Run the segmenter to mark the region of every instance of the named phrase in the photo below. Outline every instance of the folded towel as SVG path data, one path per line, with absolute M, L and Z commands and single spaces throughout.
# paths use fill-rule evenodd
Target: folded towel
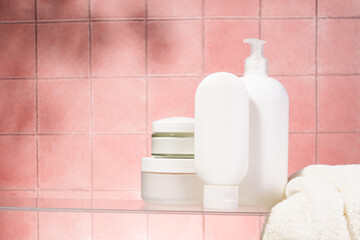
M 345 165 L 337 166 L 313 165 L 307 167 L 293 175 L 286 188 L 286 199 L 276 205 L 271 211 L 270 216 L 264 230 L 263 240 L 336 240 L 360 240 L 360 165 Z

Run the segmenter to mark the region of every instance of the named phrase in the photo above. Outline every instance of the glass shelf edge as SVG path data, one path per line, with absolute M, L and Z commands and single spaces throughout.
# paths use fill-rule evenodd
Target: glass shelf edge
M 143 214 L 171 214 L 194 215 L 227 215 L 250 216 L 268 216 L 269 214 L 270 208 L 262 207 L 239 207 L 239 209 L 231 210 L 212 210 L 204 209 L 199 205 L 178 206 L 170 205 L 156 205 L 148 204 L 141 200 L 130 200 L 108 199 L 68 199 L 22 198 L 0 198 L 0 211 L 21 211 L 44 212 L 78 212 L 101 213 L 120 213 Z
M 57 208 L 39 208 L 17 207 L 0 207 L 0 211 L 17 211 L 40 212 L 77 212 L 100 213 L 116 213 L 139 214 L 164 214 L 187 215 L 231 215 L 236 216 L 234 215 L 241 216 L 268 216 L 270 212 L 232 212 L 210 211 L 178 211 L 144 210 L 119 210 L 113 209 L 115 210 L 103 209 L 74 209 L 76 208 L 69 209 L 63 208 L 65 209 Z

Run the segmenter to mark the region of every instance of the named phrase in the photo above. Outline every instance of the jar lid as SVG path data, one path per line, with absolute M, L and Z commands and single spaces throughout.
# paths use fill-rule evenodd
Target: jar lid
M 196 173 L 195 168 L 194 159 L 190 159 L 168 158 L 160 158 L 148 157 L 144 157 L 143 159 L 142 157 L 141 171 L 144 172 L 170 173 Z
M 183 117 L 171 117 L 173 118 L 168 118 L 162 119 L 155 121 L 153 121 L 152 125 L 152 129 L 153 133 L 193 133 L 194 131 L 194 120 L 193 118 Z

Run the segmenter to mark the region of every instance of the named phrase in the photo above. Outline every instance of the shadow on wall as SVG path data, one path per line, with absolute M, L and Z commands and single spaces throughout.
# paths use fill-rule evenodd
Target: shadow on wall
M 1 118 L 0 123 L 0 132 L 4 132 L 8 133 L 13 132 L 35 132 L 35 117 L 36 113 L 35 100 L 35 82 L 32 80 L 0 80 L 0 114 Z
M 0 45 L 2 50 L 0 57 L 0 77 L 4 78 L 11 77 L 34 77 L 35 73 L 35 28 L 34 24 L 0 24 Z
M 0 84 L 1 99 L 0 112 L 2 118 L 0 122 L 0 132 L 36 132 L 36 114 L 35 83 L 31 80 L 36 77 L 36 70 L 40 79 L 69 77 L 74 78 L 88 76 L 90 67 L 89 58 L 89 36 L 87 23 L 66 23 L 61 21 L 49 23 L 39 23 L 37 39 L 35 36 L 35 24 L 31 23 L 23 24 L 0 24 L 0 41 L 3 51 L 0 57 L 0 78 L 20 78 L 22 79 L 2 80 Z M 121 32 L 116 32 L 116 28 L 106 32 L 107 24 L 113 21 L 105 21 L 96 30 L 100 32 L 100 38 L 97 44 L 97 53 L 104 51 L 110 55 L 105 57 L 105 61 L 115 62 L 111 65 L 127 66 L 126 56 L 119 58 L 111 56 L 111 52 L 119 53 L 124 52 L 135 42 L 143 42 L 145 46 L 145 26 L 142 31 L 130 24 L 125 24 L 123 32 L 127 33 L 131 32 L 130 36 L 122 36 Z M 74 0 L 54 0 L 52 1 L 41 1 L 41 8 L 37 8 L 39 21 L 51 18 L 66 18 L 68 13 L 74 10 Z M 161 54 L 171 52 L 170 46 L 163 37 L 155 37 L 159 51 L 153 51 L 155 61 L 161 61 Z M 59 95 L 58 102 L 53 107 L 54 101 L 41 101 L 42 108 L 49 109 L 62 104 L 63 99 Z M 0 15 L 13 11 L 14 4 L 0 4 Z M 56 118 L 51 117 L 50 127 L 55 129 L 58 122 Z M 144 15 L 142 9 L 132 9 L 132 15 Z M 57 114 L 65 118 L 71 118 L 72 116 L 65 112 Z M 161 34 L 168 29 L 156 29 L 153 34 Z M 88 1 L 77 1 L 79 12 L 84 7 L 81 2 Z M 141 48 L 144 57 L 143 62 L 145 62 L 145 47 Z M 92 59 L 95 60 L 99 57 L 93 53 Z M 101 4 L 98 0 L 92 4 Z M 129 75 L 124 68 L 124 75 Z M 67 111 L 65 107 L 60 110 Z M 80 25 L 86 25 L 83 29 Z M 74 85 L 78 87 L 84 85 Z M 113 40 L 115 35 L 117 39 Z
M 151 61 L 157 62 L 160 64 L 169 64 L 168 61 L 176 62 L 176 55 L 175 57 L 173 53 L 172 55 L 173 50 L 170 43 L 174 40 L 173 39 L 177 37 L 174 31 L 170 31 L 173 29 L 168 29 L 166 24 L 153 24 L 151 30 L 151 39 L 148 39 L 148 41 L 151 41 L 151 48 L 148 47 L 148 51 L 151 56 Z M 164 35 L 166 34 L 163 34 L 167 32 L 173 32 L 174 34 L 170 34 Z M 172 58 L 168 59 L 170 55 Z M 164 38 L 165 35 L 167 38 Z

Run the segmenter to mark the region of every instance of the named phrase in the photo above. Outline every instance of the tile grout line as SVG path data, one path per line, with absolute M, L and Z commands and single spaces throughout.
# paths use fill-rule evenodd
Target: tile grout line
M 32 132 L 34 133 L 28 132 L 5 132 L 1 133 L 0 131 L 0 136 L 54 136 L 58 136 L 58 135 L 62 136 L 83 135 L 113 135 L 117 136 L 126 135 L 151 135 L 151 133 L 143 132 L 89 132 L 46 132 L 40 133 Z M 317 131 L 317 133 L 322 134 L 356 134 L 360 133 L 360 130 L 351 130 L 347 131 L 335 130 L 332 130 L 328 131 Z M 303 130 L 295 131 L 290 130 L 289 133 L 292 134 L 316 134 L 316 131 Z
M 202 0 L 202 19 L 201 17 L 202 25 L 202 76 L 206 75 L 205 74 L 205 0 Z
M 316 0 L 315 5 L 316 3 L 315 8 L 316 13 L 315 24 L 315 104 L 316 113 L 315 120 L 316 118 L 315 133 L 315 158 L 316 162 L 314 163 L 318 164 L 319 163 L 318 154 L 318 119 L 319 121 L 318 114 L 319 107 L 318 104 L 318 58 L 318 0 Z
M 36 207 L 38 206 L 39 190 L 40 183 L 39 182 L 39 129 L 39 114 L 38 107 L 39 109 L 38 84 L 38 34 L 37 13 L 37 0 L 35 0 L 34 3 L 34 8 L 35 30 L 35 81 L 35 98 L 36 104 L 35 102 L 36 112 L 36 127 L 35 131 L 36 131 L 35 135 L 36 145 L 36 177 L 37 181 L 36 186 Z M 36 212 L 37 220 L 37 240 L 41 239 L 40 238 L 40 215 L 38 211 Z
M 259 34 L 259 39 L 261 39 L 261 29 L 262 25 L 261 27 L 262 19 L 262 14 L 261 10 L 262 4 L 262 0 L 259 0 L 259 21 L 258 19 L 259 23 L 258 21 L 259 26 L 259 30 L 257 31 L 259 31 L 258 36 Z
M 65 133 L 67 132 L 61 133 L 57 132 L 51 133 L 30 133 L 16 132 L 10 133 L 4 132 L 6 133 L 0 133 L 0 136 L 53 136 L 63 136 L 84 135 L 88 135 L 92 133 L 88 132 L 80 133 L 78 132 L 71 132 Z M 151 135 L 151 133 L 141 132 L 94 132 L 93 135 L 113 135 L 117 136 L 126 135 Z M 330 130 L 332 131 L 318 131 L 317 133 L 322 134 L 356 134 L 360 133 L 360 130 L 338 131 L 334 131 Z M 316 134 L 316 132 L 317 131 L 302 130 L 304 131 L 294 131 L 290 130 L 289 133 L 292 134 Z
M 203 240 L 206 240 L 206 236 L 204 235 L 206 235 L 205 226 L 205 216 L 203 212 L 202 215 L 202 228 L 203 236 Z
M 96 18 L 88 20 L 89 19 L 61 19 L 37 20 L 38 24 L 61 23 L 70 23 L 83 22 L 85 23 L 89 21 L 92 22 L 109 22 L 132 21 L 145 21 L 145 18 L 134 18 L 128 17 L 130 18 L 108 18 L 96 19 Z M 360 16 L 314 16 L 316 17 L 310 16 L 262 16 L 261 18 L 271 20 L 279 20 L 284 19 L 282 20 L 303 19 L 316 19 L 314 18 L 323 19 L 360 19 Z M 249 16 L 245 17 L 237 16 L 206 16 L 205 19 L 208 20 L 258 20 L 260 17 L 254 16 Z M 170 18 L 172 17 L 164 18 L 160 18 L 152 17 L 147 19 L 147 21 L 173 21 L 196 20 L 200 20 L 202 17 L 178 17 Z M 32 20 L 18 20 L 13 21 L 0 21 L 0 24 L 33 24 L 36 22 Z
M 89 111 L 90 109 L 90 127 L 89 125 L 90 131 L 89 137 L 90 145 L 90 190 L 91 200 L 90 205 L 92 209 L 93 205 L 93 201 L 94 193 L 93 187 L 94 189 L 94 172 L 93 168 L 94 164 L 93 157 L 93 89 L 92 68 L 92 55 L 91 28 L 91 0 L 88 0 L 88 49 L 89 47 L 88 54 L 88 64 L 89 68 L 88 70 L 89 80 L 90 102 Z M 95 213 L 91 212 L 91 239 L 94 239 L 94 214 Z
M 35 7 L 35 30 L 34 34 L 35 42 L 35 100 L 36 114 L 35 112 L 36 118 L 35 134 L 36 140 L 36 153 L 37 181 L 37 190 L 39 187 L 39 169 L 38 165 L 39 165 L 38 161 L 39 159 L 38 154 L 39 156 L 38 147 L 38 137 L 39 129 L 39 125 L 38 102 L 38 57 L 38 53 L 37 44 L 38 46 L 37 39 L 37 0 L 34 1 Z M 38 194 L 37 192 L 37 197 L 39 197 Z
M 41 133 L 31 132 L 0 132 L 0 136 L 10 136 L 27 135 L 31 136 L 42 135 L 67 135 L 65 136 L 72 135 L 87 135 L 91 134 L 96 135 L 145 135 L 148 133 L 144 132 L 91 132 L 93 133 L 89 132 L 39 132 Z
M 148 140 L 148 136 L 149 126 L 148 128 L 149 122 L 149 104 L 148 83 L 148 0 L 145 0 L 145 8 L 144 19 L 145 17 L 144 26 L 144 39 L 145 57 L 144 62 L 145 60 L 145 101 L 146 105 L 145 126 L 145 132 L 146 130 L 145 139 L 145 154 L 147 157 L 149 147 Z M 145 214 L 146 220 L 146 233 L 145 238 L 149 240 L 149 214 L 147 213 Z
M 91 177 L 91 181 L 90 185 L 91 191 L 91 198 L 93 198 L 93 98 L 92 69 L 92 63 L 91 65 L 92 60 L 91 56 L 92 52 L 91 41 L 91 25 L 90 21 L 91 15 L 90 4 L 91 6 L 91 0 L 88 0 L 88 19 L 89 17 L 88 26 L 88 45 L 89 49 L 88 54 L 88 67 L 89 65 L 88 73 L 89 77 L 90 105 L 90 127 L 89 125 L 90 130 L 89 134 L 90 140 L 90 153 Z
M 38 80 L 43 82 L 44 81 L 54 81 L 59 80 L 63 81 L 68 80 L 85 79 L 89 78 L 88 76 L 84 77 L 80 76 L 80 77 L 73 76 L 55 77 L 42 77 L 40 76 L 36 78 L 32 77 L 0 77 L 0 81 L 9 81 L 7 80 L 15 81 L 19 81 L 23 80 L 34 81 Z M 270 75 L 270 76 L 275 77 L 305 77 L 328 76 L 360 76 L 360 73 L 356 73 L 344 74 L 339 73 L 335 74 L 281 74 Z M 175 78 L 183 78 L 200 77 L 203 75 L 201 74 L 152 74 L 147 76 L 149 78 L 166 78 L 170 77 Z M 141 77 L 145 79 L 146 75 L 134 75 L 130 76 L 123 75 L 119 76 L 92 76 L 92 79 L 112 79 L 141 78 Z M 235 73 L 234 74 L 240 75 L 243 73 Z
M 146 153 L 148 150 L 148 145 L 147 136 L 149 129 L 148 125 L 149 115 L 148 107 L 149 103 L 148 92 L 148 49 L 148 2 L 149 1 L 145 0 L 145 12 L 144 31 L 144 39 L 145 57 L 144 61 L 145 67 L 145 89 L 146 113 L 146 117 L 145 121 L 146 121 L 145 125 L 146 137 L 146 145 L 145 143 L 146 149 Z
M 262 37 L 262 33 L 261 35 L 262 27 L 262 0 L 259 0 L 259 21 L 258 19 L 259 29 L 258 31 L 259 39 L 263 38 Z M 258 217 L 258 236 L 260 240 L 261 238 L 261 217 Z
M 135 191 L 137 192 L 141 190 L 138 188 L 100 188 L 96 189 L 95 187 L 94 191 L 100 191 L 105 192 L 109 191 L 122 192 L 126 191 L 127 192 L 131 191 Z M 60 191 L 77 192 L 91 192 L 91 190 L 90 188 L 86 189 L 66 189 L 68 188 L 57 189 L 45 188 L 38 191 L 41 192 L 45 192 L 49 191 L 54 192 Z M 21 189 L 15 188 L 0 188 L 0 191 L 20 191 L 22 192 L 27 191 L 31 191 L 36 193 L 37 189 L 35 188 L 25 188 Z
M 202 8 L 201 6 L 202 13 L 201 11 L 202 17 L 202 53 L 202 77 L 205 77 L 205 0 L 202 0 Z M 205 218 L 203 213 L 202 216 L 202 240 L 205 240 Z

